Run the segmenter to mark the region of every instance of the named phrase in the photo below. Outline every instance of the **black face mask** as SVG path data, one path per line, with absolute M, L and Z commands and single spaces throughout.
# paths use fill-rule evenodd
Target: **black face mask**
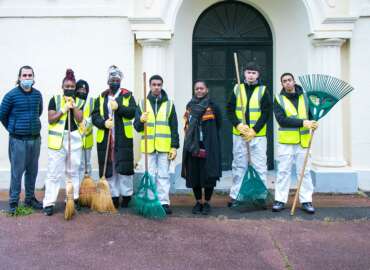
M 64 96 L 70 97 L 74 97 L 75 93 L 75 90 L 69 89 L 64 89 Z
M 117 91 L 120 87 L 120 83 L 112 83 L 109 85 L 111 90 L 113 91 Z
M 87 93 L 80 92 L 76 92 L 76 97 L 80 98 L 81 99 L 86 100 L 88 95 Z

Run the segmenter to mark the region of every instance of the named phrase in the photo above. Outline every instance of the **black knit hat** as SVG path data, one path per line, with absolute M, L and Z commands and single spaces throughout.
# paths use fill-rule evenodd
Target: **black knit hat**
M 89 87 L 88 83 L 84 80 L 78 80 L 76 84 L 76 91 L 81 88 L 85 87 L 87 91 L 88 94 L 89 92 Z
M 261 72 L 260 66 L 257 63 L 253 62 L 248 62 L 245 67 L 244 70 L 244 71 L 247 70 L 251 70 Z

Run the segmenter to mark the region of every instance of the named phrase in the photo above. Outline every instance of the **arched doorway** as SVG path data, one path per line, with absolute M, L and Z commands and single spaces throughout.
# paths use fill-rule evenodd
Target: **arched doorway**
M 230 170 L 232 161 L 232 126 L 226 116 L 226 105 L 228 97 L 236 82 L 235 70 L 233 60 L 233 53 L 238 52 L 239 62 L 241 73 L 247 62 L 254 61 L 258 63 L 262 70 L 261 78 L 268 87 L 272 98 L 273 57 L 272 54 L 273 49 L 272 34 L 269 26 L 263 15 L 253 7 L 244 3 L 237 1 L 223 1 L 211 6 L 201 14 L 196 23 L 193 33 L 193 81 L 201 79 L 207 82 L 211 91 L 211 96 L 220 107 L 223 114 L 223 123 L 221 132 L 222 144 L 222 164 L 223 170 Z M 273 169 L 274 162 L 273 153 L 273 122 L 272 113 L 268 125 L 268 168 Z

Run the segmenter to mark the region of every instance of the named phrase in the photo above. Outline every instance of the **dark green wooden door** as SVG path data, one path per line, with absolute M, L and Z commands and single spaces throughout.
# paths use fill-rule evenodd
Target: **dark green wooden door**
M 262 74 L 261 78 L 268 87 L 272 98 L 272 48 L 271 33 L 266 23 L 262 25 L 264 18 L 253 8 L 243 3 L 234 1 L 228 1 L 216 4 L 212 6 L 203 13 L 199 19 L 195 28 L 193 38 L 193 80 L 203 79 L 208 83 L 211 97 L 220 107 L 223 118 L 221 132 L 222 166 L 223 170 L 230 170 L 232 161 L 232 126 L 226 115 L 226 108 L 227 100 L 236 82 L 236 78 L 235 69 L 233 61 L 233 52 L 238 53 L 239 64 L 241 73 L 247 62 L 254 61 L 258 63 L 262 69 Z M 268 165 L 269 169 L 273 169 L 273 124 L 271 116 L 268 126 Z M 241 17 L 248 15 L 253 18 L 245 28 L 240 29 L 242 20 Z M 244 31 L 248 36 L 243 37 Z M 257 33 L 254 29 L 260 29 Z

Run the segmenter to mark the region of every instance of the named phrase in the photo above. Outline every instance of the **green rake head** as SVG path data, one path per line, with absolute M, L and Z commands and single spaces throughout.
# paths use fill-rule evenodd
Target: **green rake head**
M 303 88 L 306 92 L 308 99 L 309 104 L 309 108 L 314 120 L 318 120 L 325 116 L 334 106 L 337 102 L 349 93 L 354 89 L 351 85 L 337 78 L 328 75 L 318 74 L 312 74 L 308 75 L 300 76 L 299 79 L 301 83 Z
M 138 190 L 134 196 L 131 205 L 134 211 L 138 214 L 151 219 L 164 219 L 166 216 L 165 210 L 163 208 L 158 198 L 158 196 L 155 182 L 152 176 L 146 171 L 141 180 Z

